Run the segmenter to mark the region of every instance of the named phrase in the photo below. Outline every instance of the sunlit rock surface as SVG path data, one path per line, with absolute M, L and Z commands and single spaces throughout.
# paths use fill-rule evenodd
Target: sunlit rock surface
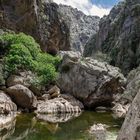
M 78 54 L 77 54 L 69 52 L 63 56 L 62 63 L 60 67 L 60 74 L 57 82 L 61 90 L 65 93 L 71 94 L 72 95 L 76 98 L 83 102 L 84 106 L 90 108 L 94 108 L 98 106 L 106 106 L 110 104 L 115 100 L 115 96 L 119 93 L 122 93 L 126 82 L 126 80 L 123 75 L 118 68 L 99 61 L 91 58 L 86 58 L 78 57 Z
M 39 101 L 37 105 L 37 111 L 34 111 L 38 114 L 52 114 L 57 113 L 55 114 L 68 113 L 76 113 L 81 112 L 81 110 L 79 106 L 73 106 L 71 103 L 64 99 L 60 97 L 61 98 L 55 98 L 50 100 L 44 101 Z

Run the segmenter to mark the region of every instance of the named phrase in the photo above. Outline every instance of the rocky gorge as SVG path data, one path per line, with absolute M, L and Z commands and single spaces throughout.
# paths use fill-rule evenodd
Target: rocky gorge
M 140 0 L 128 0 L 122 1 L 112 9 L 109 15 L 105 16 L 101 19 L 96 16 L 88 16 L 80 11 L 69 6 L 54 3 L 52 0 L 25 0 L 24 2 L 20 0 L 5 0 L 0 2 L 0 121 L 1 133 L 4 134 L 5 139 L 23 139 L 29 136 L 28 139 L 35 140 L 40 138 L 41 140 L 47 139 L 44 130 L 49 129 L 50 132 L 58 134 L 56 139 L 62 139 L 63 134 L 65 139 L 81 139 L 118 140 L 140 140 L 139 129 L 139 118 L 140 108 L 139 104 L 140 76 L 139 59 L 140 61 L 139 48 L 140 44 L 139 36 Z M 29 125 L 18 137 L 14 131 L 14 127 L 19 127 L 24 124 L 16 125 L 16 118 L 20 118 L 24 122 L 21 116 L 28 114 L 25 118 Z M 96 114 L 83 116 L 87 119 L 80 118 L 85 110 L 89 110 L 93 113 L 110 111 L 116 119 L 117 123 L 113 123 L 114 120 L 107 114 L 98 114 L 95 123 L 93 119 Z M 68 137 L 65 127 L 68 129 L 69 125 L 74 134 L 78 131 L 77 137 Z M 111 128 L 115 129 L 117 128 L 115 138 L 109 134 Z M 68 126 L 62 126 L 64 132 L 62 135 L 58 123 L 68 124 Z M 47 135 L 53 140 L 53 137 L 47 131 Z M 122 120 L 120 118 L 125 119 L 121 129 Z M 39 137 L 38 133 L 42 133 L 41 137 Z M 29 135 L 35 135 L 32 139 Z M 103 119 L 110 118 L 109 121 Z M 98 120 L 101 116 L 102 120 Z M 74 118 L 76 120 L 73 125 Z M 120 131 L 118 134 L 118 127 Z M 72 127 L 69 123 L 73 124 Z M 84 126 L 83 130 L 80 129 Z M 6 134 L 4 133 L 6 129 Z M 61 136 L 57 133 L 59 132 Z

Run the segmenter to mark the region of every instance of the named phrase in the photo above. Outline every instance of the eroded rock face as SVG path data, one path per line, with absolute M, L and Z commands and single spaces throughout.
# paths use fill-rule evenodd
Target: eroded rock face
M 123 95 L 122 95 L 120 100 L 123 104 L 132 103 L 133 100 L 137 94 L 137 93 L 140 88 L 140 67 L 137 67 L 139 68 L 133 70 L 128 74 L 127 79 L 127 83 L 126 90 L 125 90 Z
M 62 15 L 63 18 L 68 26 L 70 34 L 70 42 L 71 50 L 74 51 L 80 51 L 78 52 L 83 53 L 84 48 L 86 43 L 92 35 L 96 34 L 97 30 L 98 32 L 98 27 L 100 18 L 96 16 L 88 16 L 86 15 L 82 12 L 69 6 L 61 5 L 59 5 L 59 10 Z
M 97 51 L 101 51 L 101 52 L 106 54 L 111 57 L 110 58 L 109 62 L 113 65 L 119 67 L 123 70 L 123 73 L 128 74 L 129 71 L 138 66 L 139 66 L 140 62 L 140 19 L 140 1 L 138 0 L 133 0 L 135 1 L 130 0 L 126 0 L 121 2 L 112 9 L 109 15 L 102 18 L 100 22 L 99 29 L 99 31 L 96 36 L 93 36 L 87 46 L 88 48 L 85 53 L 88 56 L 95 56 Z
M 72 95 L 83 102 L 85 106 L 90 108 L 93 107 L 93 108 L 99 106 L 106 106 L 110 104 L 114 101 L 114 96 L 118 93 L 123 91 L 123 87 L 126 81 L 126 80 L 122 74 L 120 73 L 119 69 L 111 66 L 106 63 L 103 63 L 96 60 L 94 60 L 90 58 L 84 58 L 74 59 L 68 54 L 69 55 L 64 55 L 62 65 L 61 63 L 60 70 L 60 75 L 58 81 L 59 86 L 62 91 L 66 93 L 68 93 Z
M 140 86 L 140 67 L 137 67 L 139 68 L 133 70 L 128 74 L 127 79 L 127 85 L 125 89 L 123 94 L 114 102 L 115 104 L 115 106 L 113 108 L 114 113 L 119 117 L 125 117 L 126 114 L 128 110 L 130 105 L 137 94 L 138 90 L 139 92 Z
M 121 129 L 118 137 L 117 140 L 139 140 L 140 138 L 140 100 L 139 102 L 140 98 L 140 92 L 139 90 L 135 98 L 132 103 L 132 105 L 131 105 L 127 114 L 125 120 Z
M 56 98 L 54 99 L 53 99 L 45 101 L 39 101 L 37 105 L 37 109 L 36 113 L 39 114 L 54 114 L 69 113 L 74 113 L 81 112 L 81 110 L 78 106 L 74 106 L 66 100 L 62 98 Z
M 21 0 L 8 0 L 10 1 L 4 0 L 6 1 L 1 1 L 0 6 L 0 28 L 8 28 L 17 32 L 23 32 L 27 34 L 31 35 L 39 42 L 42 47 L 42 50 L 46 51 L 52 54 L 56 54 L 59 50 L 71 50 L 69 49 L 77 50 L 81 52 L 83 51 L 83 48 L 86 42 L 92 34 L 96 34 L 95 33 L 98 29 L 99 18 L 97 17 L 93 17 L 84 15 L 83 13 L 77 10 L 67 6 L 58 5 L 52 1 L 50 0 L 25 0 L 24 2 Z
M 34 106 L 35 108 L 35 103 L 36 99 L 34 95 L 28 88 L 23 86 L 23 85 L 18 84 L 16 85 L 15 85 L 11 87 L 7 88 L 7 90 L 6 90 L 8 94 L 18 106 L 25 108 L 32 109 Z

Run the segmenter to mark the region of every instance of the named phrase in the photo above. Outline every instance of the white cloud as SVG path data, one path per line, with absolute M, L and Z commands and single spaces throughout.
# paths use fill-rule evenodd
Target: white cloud
M 59 4 L 69 5 L 82 11 L 87 15 L 96 15 L 100 17 L 103 17 L 104 15 L 108 15 L 111 9 L 110 8 L 106 9 L 99 5 L 98 6 L 93 4 L 92 3 L 90 0 L 52 0 L 55 2 Z

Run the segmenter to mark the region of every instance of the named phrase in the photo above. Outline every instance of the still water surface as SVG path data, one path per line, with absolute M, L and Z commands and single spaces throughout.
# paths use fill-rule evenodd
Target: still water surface
M 82 115 L 76 118 L 74 118 L 66 122 L 60 123 L 51 123 L 37 120 L 34 116 L 33 114 L 26 114 L 18 116 L 14 123 L 15 123 L 15 126 L 8 132 L 8 136 L 7 140 L 94 140 L 93 136 L 91 136 L 88 132 L 89 128 L 94 124 L 101 123 L 108 125 L 109 127 L 107 130 L 107 135 L 106 140 L 115 140 L 118 132 L 120 128 L 122 121 L 114 119 L 110 113 L 98 113 L 87 111 L 86 111 L 82 113 Z

